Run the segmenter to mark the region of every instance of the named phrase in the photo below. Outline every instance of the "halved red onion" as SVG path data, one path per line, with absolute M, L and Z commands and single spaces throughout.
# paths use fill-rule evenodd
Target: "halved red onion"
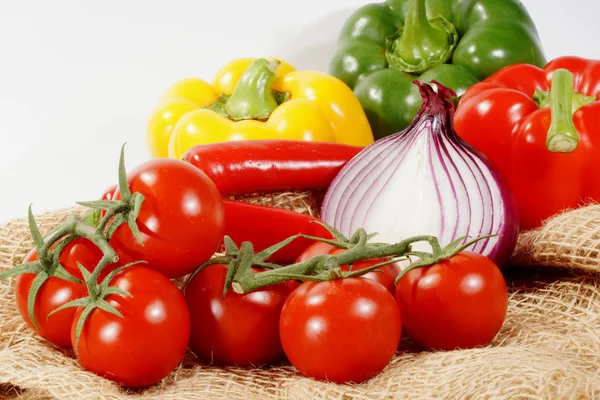
M 435 81 L 437 92 L 430 85 L 415 81 L 423 98 L 423 105 L 412 124 L 403 131 L 375 142 L 363 150 L 344 167 L 332 183 L 325 196 L 321 212 L 321 219 L 349 236 L 358 228 L 364 228 L 368 233 L 377 232 L 376 241 L 390 243 L 397 242 L 407 237 L 427 234 L 437 236 L 442 246 L 466 234 L 472 238 L 495 234 L 500 235 L 477 242 L 467 249 L 488 256 L 500 267 L 507 262 L 515 246 L 518 233 L 518 218 L 514 199 L 499 175 L 485 157 L 461 139 L 454 131 L 452 125 L 454 106 L 451 99 L 455 94 Z M 413 246 L 415 250 L 431 250 L 426 243 Z

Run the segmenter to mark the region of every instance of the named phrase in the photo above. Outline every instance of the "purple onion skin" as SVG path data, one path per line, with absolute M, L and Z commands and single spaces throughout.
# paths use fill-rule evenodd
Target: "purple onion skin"
M 424 103 L 410 126 L 402 131 L 379 140 L 370 145 L 349 161 L 332 182 L 324 197 L 321 209 L 321 215 L 326 223 L 329 210 L 331 197 L 333 193 L 332 189 L 364 154 L 370 148 L 395 139 L 414 129 L 416 125 L 420 123 L 421 119 L 437 115 L 444 121 L 448 137 L 455 143 L 469 151 L 472 157 L 477 158 L 487 167 L 498 186 L 500 193 L 501 207 L 504 211 L 504 220 L 499 230 L 494 233 L 499 235 L 498 240 L 492 248 L 484 254 L 494 262 L 500 269 L 509 264 L 511 256 L 515 248 L 519 232 L 519 221 L 516 200 L 502 177 L 493 164 L 481 153 L 468 143 L 461 139 L 453 129 L 454 104 L 450 99 L 457 96 L 451 89 L 445 87 L 436 81 L 432 81 L 437 87 L 437 94 L 430 85 L 416 80 L 414 82 L 419 88 Z M 456 238 L 464 235 L 459 232 Z M 448 243 L 439 243 L 443 246 Z
M 498 184 L 501 192 L 501 197 L 505 212 L 504 223 L 502 227 L 498 233 L 500 237 L 497 243 L 487 255 L 499 268 L 503 268 L 509 264 L 511 257 L 516 245 L 519 233 L 519 223 L 518 210 L 516 200 L 503 178 L 487 157 L 478 151 L 469 144 L 463 140 L 457 135 L 455 135 L 458 141 L 470 150 L 489 168 L 490 172 Z

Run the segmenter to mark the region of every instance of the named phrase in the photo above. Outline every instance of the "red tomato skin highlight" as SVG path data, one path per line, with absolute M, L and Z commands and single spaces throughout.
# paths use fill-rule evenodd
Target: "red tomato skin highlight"
M 339 383 L 351 382 L 358 383 L 366 381 L 383 370 L 392 359 L 400 342 L 402 324 L 399 310 L 391 294 L 381 285 L 369 279 L 349 278 L 323 282 L 308 282 L 303 284 L 291 294 L 285 304 L 281 314 L 280 333 L 283 347 L 290 362 L 305 376 L 321 380 Z
M 189 348 L 206 363 L 218 365 L 256 366 L 271 365 L 285 357 L 279 336 L 279 323 L 281 310 L 288 296 L 298 285 L 294 280 L 271 286 L 246 294 L 238 294 L 230 290 L 223 301 L 222 294 L 228 265 L 218 264 L 206 268 L 198 273 L 187 285 L 184 292 L 191 319 L 191 334 Z
M 182 294 L 175 284 L 159 273 L 144 267 L 133 266 L 121 272 L 114 277 L 110 285 L 129 292 L 134 297 L 128 298 L 118 295 L 109 295 L 105 300 L 122 314 L 123 318 L 98 309 L 92 311 L 83 328 L 77 348 L 76 355 L 82 367 L 89 371 L 130 388 L 147 387 L 161 380 L 178 366 L 186 350 L 190 332 L 189 312 Z M 71 328 L 71 340 L 75 346 L 75 321 Z M 77 319 L 83 310 L 79 308 L 76 315 Z
M 430 267 L 418 268 L 409 272 L 398 281 L 395 297 L 401 310 L 404 332 L 418 345 L 427 349 L 448 350 L 471 348 L 486 345 L 492 341 L 502 326 L 506 317 L 508 302 L 507 287 L 501 272 L 491 260 L 477 253 L 464 251 L 448 259 Z

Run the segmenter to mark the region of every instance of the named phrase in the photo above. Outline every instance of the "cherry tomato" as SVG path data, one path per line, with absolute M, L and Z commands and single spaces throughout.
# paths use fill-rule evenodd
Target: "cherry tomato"
M 230 290 L 223 300 L 222 295 L 228 265 L 218 264 L 201 270 L 187 285 L 184 291 L 191 318 L 191 330 L 190 349 L 200 358 L 209 363 L 221 365 L 258 366 L 273 364 L 284 357 L 279 335 L 279 321 L 282 307 L 289 294 L 299 285 L 295 281 L 289 281 L 245 294 L 238 294 Z
M 110 286 L 122 289 L 130 293 L 132 297 L 117 295 L 108 295 L 106 301 L 122 314 L 123 318 L 97 308 L 91 312 L 83 327 L 77 348 L 76 355 L 82 366 L 87 370 L 114 381 L 126 387 L 145 387 L 160 381 L 178 366 L 186 350 L 190 332 L 190 323 L 188 310 L 183 296 L 174 283 L 160 273 L 144 267 L 133 266 L 120 272 L 112 279 Z M 84 309 L 79 308 L 71 328 L 72 345 L 75 349 L 76 322 Z
M 400 272 L 399 264 L 395 263 L 378 268 L 380 272 L 376 271 L 369 272 L 361 276 L 375 281 L 382 285 L 393 294 L 395 293 L 395 278 Z M 309 259 L 317 255 L 327 254 L 334 255 L 343 253 L 348 250 L 339 248 L 329 244 L 321 242 L 316 242 L 308 247 L 298 258 L 295 262 L 301 262 Z M 355 271 L 366 269 L 378 264 L 385 262 L 387 259 L 381 258 L 355 262 L 352 266 L 352 270 Z M 343 271 L 348 271 L 348 265 L 344 265 L 339 268 Z
M 29 317 L 27 308 L 29 291 L 37 274 L 26 273 L 17 276 L 15 291 L 17 305 L 21 315 L 27 325 L 43 338 L 61 347 L 71 347 L 71 323 L 76 312 L 75 308 L 64 309 L 48 317 L 51 312 L 64 304 L 87 295 L 87 290 L 85 286 L 55 277 L 48 278 L 41 287 L 37 294 L 34 309 L 35 318 L 39 328 L 35 328 Z M 91 272 L 101 259 L 103 254 L 93 243 L 86 239 L 78 238 L 68 243 L 60 254 L 59 261 L 64 268 L 72 275 L 79 279 L 83 279 L 76 263 L 79 262 Z M 33 249 L 24 259 L 24 263 L 37 260 L 37 250 Z
M 477 253 L 465 251 L 435 265 L 410 271 L 398 281 L 395 297 L 400 307 L 405 333 L 417 344 L 428 349 L 451 350 L 459 348 L 471 348 L 488 344 L 496 335 L 502 326 L 507 312 L 508 296 L 506 284 L 498 267 L 488 258 Z
M 291 293 L 282 310 L 280 325 L 280 336 L 285 353 L 292 364 L 305 376 L 338 383 L 351 382 L 360 383 L 380 373 L 392 359 L 400 342 L 401 332 L 401 321 L 399 309 L 392 295 L 381 285 L 369 279 L 348 278 L 322 282 L 307 282 Z
M 144 246 L 138 243 L 128 225 L 124 224 L 117 229 L 111 239 L 110 243 L 118 254 L 122 264 L 142 260 L 147 262 L 147 267 L 158 271 L 170 278 L 181 277 L 189 273 L 209 259 L 220 246 L 224 235 L 224 216 L 222 199 L 216 187 L 206 174 L 188 163 L 173 159 L 155 159 L 141 165 L 127 175 L 131 193 L 140 192 L 145 197 L 137 221 Z M 118 188 L 114 195 L 114 199 L 121 199 L 121 194 Z

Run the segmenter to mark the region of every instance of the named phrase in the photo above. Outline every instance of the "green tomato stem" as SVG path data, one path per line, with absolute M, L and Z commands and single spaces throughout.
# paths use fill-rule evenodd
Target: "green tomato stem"
M 283 267 L 258 273 L 251 272 L 250 265 L 240 265 L 238 272 L 235 277 L 232 286 L 233 290 L 238 293 L 246 293 L 263 287 L 285 282 L 292 277 L 305 276 L 313 280 L 326 280 L 345 277 L 345 273 L 330 273 L 337 270 L 340 266 L 371 259 L 391 257 L 396 258 L 405 256 L 410 250 L 412 243 L 423 241 L 437 244 L 437 238 L 427 235 L 412 237 L 394 244 L 370 244 L 366 243 L 367 234 L 362 228 L 356 232 L 359 236 L 356 244 L 347 251 L 337 255 L 318 255 L 308 260 Z M 370 270 L 351 271 L 352 277 L 362 272 L 366 273 Z
M 271 89 L 276 77 L 276 71 L 280 64 L 280 61 L 270 61 L 262 58 L 254 61 L 246 70 L 242 75 L 231 96 L 225 103 L 225 111 L 229 118 L 235 121 L 251 119 L 266 120 L 278 106 L 278 102 Z
M 573 74 L 569 71 L 565 69 L 559 69 L 553 72 L 550 94 L 550 104 L 552 121 L 547 136 L 547 149 L 552 152 L 565 153 L 572 152 L 577 148 L 579 140 L 579 135 L 573 123 L 573 113 L 574 91 Z
M 459 38 L 457 30 L 452 23 L 440 16 L 428 19 L 426 9 L 425 0 L 408 0 L 408 4 L 405 24 L 396 34 L 387 41 L 386 56 L 390 67 L 411 74 L 421 74 L 432 68 L 449 60 L 458 44 Z

